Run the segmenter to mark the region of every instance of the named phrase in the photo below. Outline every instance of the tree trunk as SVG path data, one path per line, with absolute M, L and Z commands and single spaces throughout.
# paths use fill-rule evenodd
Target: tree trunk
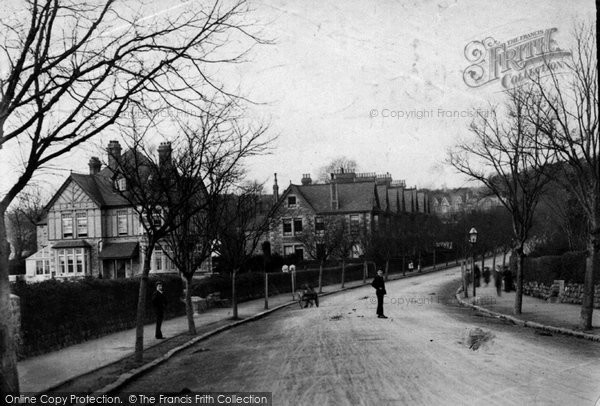
M 481 272 L 483 272 L 485 265 L 485 253 L 483 253 L 481 259 Z
M 232 319 L 237 320 L 238 318 L 237 294 L 236 289 L 236 277 L 238 270 L 239 269 L 234 269 L 232 275 Z
M 193 275 L 185 275 L 185 289 L 186 287 L 185 302 L 186 312 L 188 324 L 188 333 L 191 335 L 195 335 L 197 334 L 195 326 L 194 317 L 194 310 L 192 305 L 191 294 L 192 281 Z
M 368 265 L 366 259 L 363 264 L 363 284 L 366 283 L 368 269 Z
M 524 263 L 525 257 L 522 246 L 515 250 L 517 255 L 517 271 L 515 288 L 516 288 L 514 307 L 514 314 L 518 315 L 522 314 L 523 287 L 524 271 Z
M 584 330 L 592 330 L 592 324 L 596 274 L 600 266 L 600 230 L 597 226 L 597 224 L 593 224 L 592 230 L 596 230 L 590 234 L 587 249 L 586 267 L 584 281 L 582 305 L 580 315 L 580 328 Z
M 406 274 L 406 267 L 405 260 L 405 256 L 403 253 L 402 258 L 402 273 L 404 277 Z
M 346 260 L 342 259 L 342 268 L 341 283 L 341 287 L 343 290 L 345 283 L 345 261 Z
M 463 296 L 464 298 L 468 298 L 468 285 L 466 267 L 465 260 L 461 261 L 461 271 L 463 290 Z
M 19 384 L 17 367 L 16 346 L 12 333 L 13 329 L 8 316 L 11 313 L 9 275 L 8 270 L 10 250 L 7 240 L 5 218 L 6 207 L 0 207 L 0 313 L 2 316 L 0 319 L 0 394 L 19 393 Z
M 492 272 L 495 272 L 496 268 L 496 256 L 497 250 L 495 249 L 493 250 L 492 267 Z
M 148 280 L 151 264 L 151 257 L 154 249 L 155 243 L 153 242 L 148 245 L 145 252 L 143 261 L 144 261 L 142 274 L 139 288 L 137 309 L 136 322 L 135 358 L 136 361 L 143 361 L 144 341 L 144 328 L 146 304 L 146 300 Z
M 388 280 L 389 266 L 389 257 L 386 258 L 385 267 L 385 278 L 386 282 Z
M 506 264 L 506 256 L 507 252 L 505 248 L 503 248 L 503 254 L 502 267 L 502 271 L 504 271 Z
M 435 272 L 436 268 L 436 251 L 434 247 L 433 252 L 433 269 Z
M 322 293 L 322 282 L 323 266 L 323 262 L 325 261 L 320 261 L 319 273 L 318 284 L 318 292 L 319 294 Z

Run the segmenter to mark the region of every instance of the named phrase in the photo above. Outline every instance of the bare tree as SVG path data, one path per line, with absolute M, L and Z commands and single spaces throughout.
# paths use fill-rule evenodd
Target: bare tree
M 587 242 L 588 255 L 584 280 L 584 295 L 580 317 L 580 328 L 591 329 L 594 303 L 594 287 L 600 265 L 600 139 L 598 131 L 598 105 L 597 28 L 593 23 L 581 23 L 574 28 L 574 47 L 566 65 L 566 70 L 558 68 L 547 59 L 544 74 L 539 73 L 529 77 L 533 84 L 531 91 L 536 95 L 523 101 L 528 107 L 527 114 L 529 123 L 536 126 L 544 135 L 542 142 L 553 151 L 559 162 L 560 176 L 556 177 L 575 197 L 585 212 L 589 227 Z
M 340 156 L 335 158 L 328 164 L 320 168 L 318 174 L 317 179 L 323 183 L 327 183 L 330 179 L 331 174 L 342 169 L 348 172 L 352 172 L 358 170 L 358 165 L 355 160 L 345 156 Z
M 315 218 L 307 218 L 307 225 L 303 229 L 301 234 L 295 237 L 303 244 L 306 251 L 311 258 L 319 262 L 319 272 L 318 293 L 322 293 L 322 277 L 324 264 L 331 256 L 339 252 L 341 246 L 347 238 L 348 230 L 347 223 L 343 217 L 339 216 L 319 216 Z
M 7 236 L 10 243 L 16 259 L 23 259 L 26 252 L 30 253 L 35 251 L 37 247 L 37 224 L 41 219 L 44 209 L 42 202 L 42 196 L 39 189 L 32 189 L 26 192 L 24 191 L 18 195 L 15 205 L 11 206 L 6 214 L 7 222 Z
M 26 9 L 18 14 L 3 4 L 0 19 L 0 113 L 0 147 L 3 161 L 17 149 L 22 159 L 22 170 L 15 182 L 0 197 L 0 353 L 1 375 L 0 392 L 19 392 L 15 350 L 6 315 L 9 314 L 8 253 L 6 245 L 5 213 L 11 203 L 37 172 L 53 160 L 113 126 L 123 122 L 123 113 L 131 106 L 143 109 L 167 106 L 174 111 L 197 115 L 201 111 L 208 91 L 228 92 L 212 75 L 214 64 L 241 61 L 251 45 L 259 41 L 242 21 L 247 9 L 243 0 L 224 6 L 217 0 L 209 9 L 197 2 L 183 2 L 176 12 L 153 13 L 141 2 L 118 2 L 114 0 L 83 2 L 72 0 L 26 0 Z M 225 49 L 228 44 L 244 44 L 251 43 L 240 52 Z M 231 41 L 232 36 L 238 36 L 239 41 Z
M 225 193 L 220 196 L 218 202 L 218 208 L 215 215 L 218 219 L 216 250 L 220 257 L 220 262 L 232 270 L 232 318 L 237 320 L 238 316 L 236 286 L 236 277 L 240 270 L 244 268 L 256 251 L 264 236 L 268 232 L 272 219 L 264 210 L 261 198 L 262 192 L 262 184 L 254 183 L 237 187 L 232 187 L 228 190 L 236 193 Z
M 527 95 L 516 92 L 509 93 L 505 116 L 501 114 L 496 107 L 490 105 L 490 112 L 480 113 L 469 128 L 474 136 L 472 141 L 459 144 L 449 155 L 449 163 L 462 173 L 484 184 L 495 195 L 511 214 L 512 220 L 514 244 L 513 248 L 518 258 L 517 267 L 516 293 L 514 307 L 514 314 L 520 314 L 522 310 L 524 246 L 529 237 L 535 210 L 541 195 L 550 178 L 545 174 L 552 161 L 549 151 L 540 144 L 539 139 L 541 134 L 537 127 L 526 120 L 525 113 L 525 105 L 522 100 Z
M 201 237 L 210 237 L 213 227 L 212 223 L 204 223 L 209 229 L 191 228 L 189 222 L 195 220 L 198 227 L 204 226 L 197 216 L 213 215 L 216 201 L 222 193 L 242 175 L 242 160 L 263 152 L 270 140 L 264 138 L 266 127 L 254 129 L 240 125 L 233 114 L 230 106 L 216 106 L 216 111 L 199 119 L 199 124 L 194 127 L 184 125 L 177 141 L 162 145 L 166 149 L 159 150 L 158 158 L 146 145 L 147 132 L 152 128 L 147 125 L 142 132 L 135 125 L 129 138 L 129 153 L 112 158 L 116 165 L 113 178 L 118 183 L 123 177 L 126 187 L 118 189 L 120 195 L 126 199 L 138 214 L 145 233 L 144 259 L 138 301 L 136 332 L 136 357 L 141 360 L 143 353 L 143 327 L 148 276 L 151 268 L 151 260 L 154 249 L 159 246 L 168 255 L 175 259 L 179 270 L 185 278 L 187 287 L 186 302 L 190 332 L 195 332 L 191 305 L 190 286 L 198 261 L 211 254 L 209 245 L 195 245 L 196 251 L 185 243 L 185 233 L 199 232 Z

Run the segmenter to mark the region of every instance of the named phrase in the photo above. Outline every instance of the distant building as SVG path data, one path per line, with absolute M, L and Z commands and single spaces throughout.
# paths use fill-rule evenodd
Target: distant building
M 459 188 L 455 189 L 433 190 L 429 192 L 431 197 L 432 213 L 446 221 L 453 221 L 459 215 L 463 213 L 470 213 L 476 210 L 485 211 L 489 211 L 495 208 L 502 207 L 500 200 L 494 195 L 491 195 L 481 188 Z

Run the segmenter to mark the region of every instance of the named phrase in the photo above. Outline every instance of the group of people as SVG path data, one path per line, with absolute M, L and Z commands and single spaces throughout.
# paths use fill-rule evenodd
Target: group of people
M 508 267 L 502 268 L 498 265 L 494 271 L 494 284 L 498 296 L 501 296 L 501 292 L 504 284 L 504 291 L 509 292 L 513 290 L 513 277 L 512 273 Z M 474 279 L 475 287 L 481 287 L 481 278 L 483 275 L 483 280 L 486 286 L 490 283 L 491 277 L 491 272 L 488 267 L 484 267 L 484 271 L 482 273 L 477 263 L 474 267 Z M 472 279 L 470 273 L 467 276 L 467 283 L 470 283 Z

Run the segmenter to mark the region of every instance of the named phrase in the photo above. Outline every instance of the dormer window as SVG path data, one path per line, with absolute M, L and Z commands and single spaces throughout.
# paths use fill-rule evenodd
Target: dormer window
M 126 189 L 126 179 L 122 177 L 117 179 L 114 182 L 114 186 L 116 190 L 121 191 L 125 191 Z
M 292 194 L 292 196 L 288 196 L 287 200 L 288 206 L 289 207 L 296 207 L 297 203 L 297 199 L 295 195 L 294 197 Z

